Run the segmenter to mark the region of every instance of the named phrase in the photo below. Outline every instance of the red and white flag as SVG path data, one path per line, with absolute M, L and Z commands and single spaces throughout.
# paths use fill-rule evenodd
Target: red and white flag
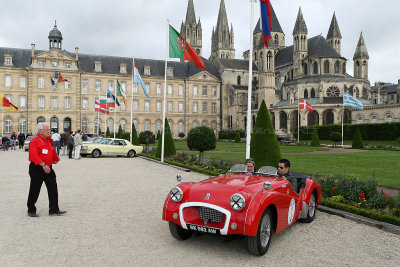
M 312 107 L 310 103 L 308 103 L 305 99 L 301 99 L 300 97 L 299 102 L 299 109 L 306 109 L 310 111 L 311 112 L 313 112 L 314 108 Z
M 99 111 L 103 113 L 109 114 L 109 110 L 108 110 L 100 105 L 96 100 L 95 102 L 95 110 L 96 112 Z

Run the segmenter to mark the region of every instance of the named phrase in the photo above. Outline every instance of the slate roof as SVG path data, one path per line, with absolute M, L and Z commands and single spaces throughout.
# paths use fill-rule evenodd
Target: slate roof
M 271 24 L 272 32 L 279 32 L 283 33 L 283 31 L 281 27 L 278 19 L 271 4 L 271 14 L 272 12 L 271 20 Z M 260 19 L 259 19 L 255 28 L 253 32 L 253 34 L 255 34 L 261 32 L 262 32 L 261 26 L 260 23 Z
M 231 69 L 235 69 L 246 70 L 248 71 L 249 67 L 249 62 L 248 60 L 236 59 L 225 59 L 219 58 L 221 59 L 218 59 L 225 68 Z M 257 66 L 253 63 L 253 71 L 254 71 L 258 70 Z
M 327 35 L 327 39 L 334 38 L 342 38 L 338 24 L 336 18 L 335 13 L 334 13 L 332 18 L 329 30 Z
M 120 64 L 124 62 L 127 66 L 127 72 L 129 75 L 132 71 L 132 58 L 128 57 L 122 57 L 98 55 L 79 54 L 78 67 L 81 72 L 94 72 L 95 61 L 102 61 L 102 73 L 113 74 L 120 74 Z M 11 54 L 13 57 L 13 66 L 17 68 L 28 68 L 31 64 L 31 49 L 5 48 L 0 47 L 0 65 L 4 64 L 4 54 Z M 204 70 L 196 67 L 194 63 L 190 62 L 184 62 L 168 61 L 168 67 L 174 67 L 174 77 L 181 78 L 185 78 L 190 77 Z M 164 76 L 165 70 L 165 60 L 159 60 L 135 58 L 136 63 L 141 74 L 143 77 L 144 67 L 146 65 L 150 66 L 151 76 Z M 212 62 L 202 57 L 204 63 L 207 71 L 214 76 L 219 79 L 220 76 L 216 68 Z M 61 52 L 75 58 L 75 54 L 64 50 Z M 35 50 L 35 55 L 47 51 L 41 50 Z
M 393 85 L 382 87 L 381 91 L 385 91 L 387 93 L 395 93 L 399 91 L 400 91 L 398 86 L 399 85 L 395 84 Z

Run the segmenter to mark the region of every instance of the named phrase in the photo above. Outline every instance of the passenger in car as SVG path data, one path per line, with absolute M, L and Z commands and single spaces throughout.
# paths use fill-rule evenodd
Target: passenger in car
M 255 172 L 255 163 L 253 159 L 251 158 L 250 158 L 246 159 L 246 161 L 247 170 L 246 174 L 254 174 Z
M 293 191 L 297 193 L 297 179 L 294 175 L 294 174 L 290 172 L 290 161 L 286 159 L 281 159 L 278 164 L 278 177 L 282 178 L 288 181 L 292 187 Z

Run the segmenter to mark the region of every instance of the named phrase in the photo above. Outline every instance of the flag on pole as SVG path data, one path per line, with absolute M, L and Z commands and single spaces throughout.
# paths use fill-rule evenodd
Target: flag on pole
M 100 103 L 100 107 L 103 108 L 107 109 L 110 108 L 115 108 L 115 102 L 112 98 L 104 97 L 106 96 L 101 96 L 99 97 Z
M 97 111 L 99 111 L 103 113 L 109 114 L 109 110 L 105 109 L 107 108 L 102 107 L 101 103 L 100 105 L 99 102 L 95 101 L 95 111 L 99 112 Z
M 358 109 L 363 110 L 363 104 L 358 100 L 354 97 L 350 95 L 346 92 L 344 92 L 343 97 L 343 106 L 351 107 L 354 108 Z
M 203 69 L 205 69 L 205 66 L 203 62 L 200 57 L 183 37 L 170 25 L 169 26 L 169 57 L 172 58 L 179 58 L 190 61 L 195 63 L 196 67 Z
M 127 106 L 126 97 L 125 87 L 122 87 L 119 81 L 117 79 L 117 88 L 116 86 L 117 92 L 117 96 L 122 96 L 124 103 L 125 107 Z
M 18 108 L 9 101 L 7 97 L 2 94 L 0 94 L 0 106 L 3 106 L 4 111 L 5 110 L 9 110 L 18 111 Z
M 136 62 L 134 60 L 134 84 L 138 84 L 140 83 L 144 92 L 147 97 L 148 99 L 149 97 L 149 96 L 145 85 L 140 75 Z
M 264 42 L 265 45 L 268 49 L 268 42 L 271 38 L 271 33 L 272 29 L 271 22 L 272 13 L 271 10 L 270 1 L 268 0 L 260 0 L 261 14 L 261 25 Z
M 306 101 L 305 99 L 301 99 L 300 97 L 299 102 L 299 109 L 306 109 L 310 111 L 312 113 L 314 109 L 311 104 Z
M 112 92 L 108 89 L 107 90 L 107 101 L 108 103 L 110 98 L 112 102 L 112 103 L 116 103 L 119 107 L 120 105 L 120 104 L 118 100 Z

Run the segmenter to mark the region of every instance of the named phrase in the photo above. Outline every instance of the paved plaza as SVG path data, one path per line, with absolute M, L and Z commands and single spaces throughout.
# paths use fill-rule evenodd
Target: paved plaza
M 329 214 L 317 211 L 316 220 L 310 224 L 298 223 L 273 237 L 269 251 L 262 258 L 247 254 L 245 239 L 236 239 L 230 242 L 225 242 L 219 237 L 206 235 L 196 236 L 182 243 L 173 239 L 169 232 L 168 223 L 161 219 L 163 203 L 168 192 L 176 183 L 175 174 L 181 174 L 185 181 L 198 181 L 208 176 L 191 172 L 186 172 L 141 158 L 84 158 L 77 160 L 61 157 L 61 162 L 54 166 L 57 175 L 60 210 L 68 210 L 65 216 L 48 216 L 47 191 L 44 184 L 37 205 L 39 218 L 28 217 L 26 213 L 26 203 L 30 179 L 28 173 L 28 152 L 18 151 L 0 152 L 0 204 L 2 208 L 0 215 L 0 266 L 189 266 L 400 266 L 400 236 Z

